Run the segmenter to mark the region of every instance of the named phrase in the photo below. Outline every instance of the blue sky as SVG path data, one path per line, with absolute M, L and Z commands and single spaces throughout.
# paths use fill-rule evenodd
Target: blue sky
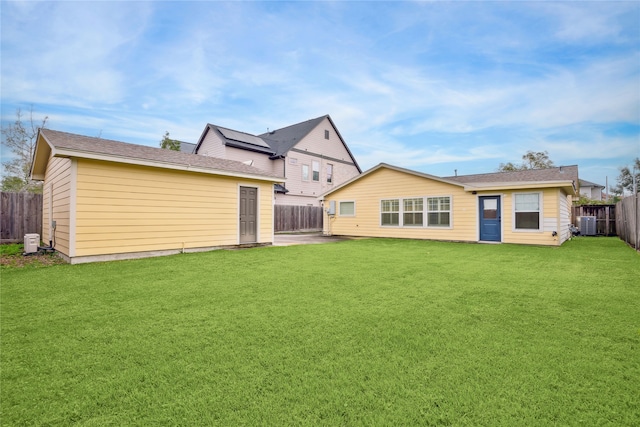
M 556 165 L 579 164 L 580 178 L 603 184 L 614 184 L 620 168 L 640 155 L 640 2 L 196 2 L 140 1 L 76 2 L 1 2 L 1 112 L 3 124 L 15 119 L 16 108 L 34 108 L 37 117 L 48 116 L 50 129 L 156 146 L 166 130 L 175 139 L 196 143 L 207 122 L 257 134 L 329 113 L 363 170 L 384 162 L 440 176 L 492 172 L 503 162 L 519 163 L 526 150 L 547 151 Z

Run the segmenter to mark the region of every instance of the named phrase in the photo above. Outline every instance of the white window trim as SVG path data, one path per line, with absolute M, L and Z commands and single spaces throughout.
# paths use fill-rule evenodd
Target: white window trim
M 424 197 L 424 213 L 425 217 L 424 220 L 425 224 L 424 227 L 431 229 L 452 229 L 454 220 L 453 215 L 453 195 L 430 195 Z M 428 211 L 428 198 L 439 198 L 441 197 L 445 197 L 449 198 L 449 211 L 448 209 L 449 217 L 449 226 L 429 225 L 428 216 L 430 212 L 437 212 L 435 211 Z M 439 212 L 444 212 L 442 211 L 436 211 Z
M 311 181 L 314 182 L 320 182 L 321 180 L 321 166 L 322 168 L 321 162 L 314 160 L 311 163 Z M 317 168 L 318 176 L 318 180 L 314 179 L 314 172 L 316 171 L 313 166 L 317 164 L 318 166 L 318 170 Z
M 402 226 L 402 198 L 400 197 L 387 197 L 379 199 L 378 205 L 379 207 L 378 214 L 379 226 L 386 228 L 401 228 Z M 398 200 L 399 205 L 398 210 L 398 225 L 390 225 L 382 224 L 382 213 L 383 215 L 382 206 L 382 202 L 389 200 Z M 394 212 L 386 212 L 389 213 L 396 213 Z
M 356 201 L 354 200 L 339 200 L 338 203 L 338 216 L 343 217 L 355 217 L 356 215 Z M 353 214 L 342 214 L 341 211 L 341 204 L 343 203 L 353 203 Z
M 421 196 L 415 197 L 404 197 L 400 198 L 400 213 L 399 226 L 409 228 L 425 228 L 426 216 L 425 217 L 426 212 L 425 207 L 426 198 Z M 404 223 L 404 216 L 405 212 L 404 207 L 404 201 L 411 199 L 422 199 L 423 209 L 421 212 L 423 214 L 423 218 L 422 225 L 416 225 L 412 224 L 406 225 Z M 416 211 L 412 211 L 408 213 L 416 213 Z
M 436 230 L 444 230 L 453 228 L 454 218 L 454 199 L 452 195 L 448 194 L 442 195 L 417 196 L 395 197 L 390 197 L 380 198 L 378 202 L 379 210 L 378 212 L 379 226 L 386 228 L 410 228 L 414 229 L 425 228 Z M 428 225 L 428 198 L 445 197 L 449 198 L 449 226 L 432 226 Z M 404 225 L 404 199 L 423 199 L 423 225 Z M 382 200 L 399 200 L 399 216 L 398 225 L 382 225 Z
M 544 216 L 543 214 L 544 210 L 543 203 L 544 195 L 542 191 L 524 191 L 522 192 L 516 192 L 512 193 L 512 231 L 518 233 L 542 233 L 544 230 Z M 516 229 L 516 194 L 538 194 L 539 208 L 538 212 L 539 218 L 539 229 Z M 525 212 L 531 212 L 530 210 Z
M 301 180 L 305 182 L 309 182 L 310 180 L 310 176 L 311 168 L 309 164 L 303 163 L 301 166 Z M 307 168 L 307 176 L 305 180 L 304 173 L 304 169 L 305 165 Z
M 334 178 L 335 171 L 334 164 L 330 163 L 326 163 L 325 167 L 326 171 L 326 183 L 329 185 L 333 185 L 335 179 Z M 331 174 L 329 174 L 329 167 L 331 170 Z

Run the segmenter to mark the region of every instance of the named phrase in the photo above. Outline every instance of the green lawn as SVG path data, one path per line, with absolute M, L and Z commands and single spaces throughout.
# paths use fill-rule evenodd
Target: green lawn
M 319 245 L 257 248 L 75 266 L 59 265 L 43 268 L 3 268 L 1 275 L 1 406 L 1 425 L 60 425 L 97 426 L 150 425 L 389 426 L 444 425 L 491 426 L 640 425 L 640 256 L 616 238 L 577 238 L 558 248 L 373 239 Z

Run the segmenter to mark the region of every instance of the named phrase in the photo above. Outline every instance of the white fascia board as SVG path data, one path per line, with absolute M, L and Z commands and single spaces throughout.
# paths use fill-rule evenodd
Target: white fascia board
M 573 181 L 547 181 L 535 182 L 531 182 L 507 182 L 493 183 L 495 182 L 469 184 L 464 186 L 464 190 L 468 192 L 477 191 L 515 190 L 520 189 L 552 188 L 564 187 L 573 189 Z

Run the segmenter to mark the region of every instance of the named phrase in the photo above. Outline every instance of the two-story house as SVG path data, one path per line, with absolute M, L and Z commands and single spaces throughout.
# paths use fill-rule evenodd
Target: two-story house
M 320 117 L 258 135 L 251 134 L 211 124 L 207 124 L 193 151 L 195 154 L 239 161 L 271 173 L 283 176 L 283 184 L 275 186 L 275 203 L 281 205 L 301 205 L 320 206 L 318 196 L 360 174 L 361 170 L 355 159 L 329 115 Z
M 579 191 L 581 195 L 589 199 L 598 201 L 602 200 L 602 193 L 605 187 L 599 184 L 591 182 L 586 180 L 580 179 L 579 182 Z

